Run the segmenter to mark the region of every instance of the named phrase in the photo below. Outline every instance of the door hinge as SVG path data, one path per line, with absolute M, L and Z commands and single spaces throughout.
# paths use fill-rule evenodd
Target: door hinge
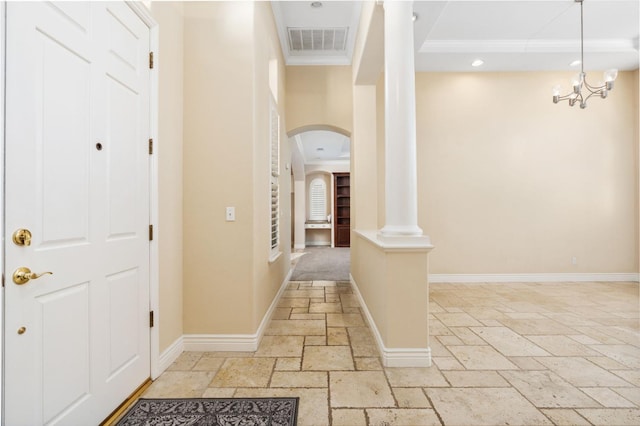
M 154 327 L 154 311 L 150 311 L 149 314 L 149 324 L 150 328 Z
M 150 155 L 153 154 L 153 140 L 151 137 L 149 140 L 149 153 Z
M 153 225 L 149 225 L 149 241 L 152 241 L 153 239 Z
M 154 68 L 154 56 L 153 52 L 149 52 L 149 68 L 152 69 Z

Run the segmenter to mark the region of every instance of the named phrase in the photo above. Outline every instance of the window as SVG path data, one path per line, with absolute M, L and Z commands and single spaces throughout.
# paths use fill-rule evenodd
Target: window
M 324 179 L 320 178 L 315 178 L 310 182 L 309 193 L 309 220 L 316 221 L 325 221 L 327 217 L 326 200 L 327 202 L 326 191 L 326 185 Z
M 275 100 L 271 97 L 270 108 L 270 141 L 271 155 L 270 159 L 271 163 L 270 168 L 270 200 L 271 216 L 270 229 L 271 235 L 270 239 L 271 259 L 279 254 L 279 139 L 280 133 L 279 124 L 279 116 Z

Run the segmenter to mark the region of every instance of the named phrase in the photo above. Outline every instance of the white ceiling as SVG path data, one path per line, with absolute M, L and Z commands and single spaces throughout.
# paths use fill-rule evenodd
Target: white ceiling
M 414 2 L 414 11 L 418 16 L 414 29 L 416 71 L 504 71 L 571 70 L 569 63 L 580 57 L 580 5 L 573 0 L 425 0 Z M 283 51 L 288 65 L 329 64 L 350 64 L 361 7 L 360 1 L 322 1 L 322 7 L 313 8 L 310 1 L 273 1 L 272 5 L 281 40 Z M 639 60 L 638 50 L 640 21 L 639 0 L 584 0 L 585 70 L 601 70 L 612 68 L 623 70 L 637 69 Z M 287 28 L 339 28 L 348 27 L 346 51 L 291 51 Z M 485 64 L 476 68 L 471 67 L 471 61 L 481 58 Z
M 295 149 L 301 154 L 301 158 L 305 165 L 321 165 L 332 164 L 337 165 L 344 164 L 348 165 L 350 160 L 350 138 L 346 136 L 336 132 L 320 130 L 314 130 L 301 133 L 295 136 L 294 139 L 296 145 Z
M 580 5 L 572 0 L 424 0 L 414 2 L 414 11 L 418 17 L 414 24 L 415 60 L 416 71 L 452 71 L 471 72 L 494 71 L 562 71 L 579 70 L 579 65 L 573 68 L 569 64 L 580 57 Z M 284 55 L 288 65 L 350 65 L 361 8 L 360 1 L 322 1 L 322 7 L 313 8 L 310 1 L 271 1 Z M 603 70 L 611 68 L 629 70 L 638 69 L 639 57 L 640 0 L 584 0 L 585 70 Z M 348 161 L 349 138 L 334 132 L 314 131 L 296 135 L 294 142 L 294 166 L 299 167 L 303 164 L 340 164 Z M 324 45 L 314 50 L 291 51 L 290 29 L 329 29 L 346 28 L 346 48 L 342 50 L 327 50 Z M 476 69 L 470 65 L 474 59 L 482 59 L 485 63 Z M 323 36 L 318 31 L 314 46 L 318 46 Z M 305 42 L 312 43 L 313 32 Z

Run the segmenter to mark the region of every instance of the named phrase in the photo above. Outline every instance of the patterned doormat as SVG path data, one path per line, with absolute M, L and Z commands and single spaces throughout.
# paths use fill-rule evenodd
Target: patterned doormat
M 212 426 L 235 425 L 258 426 L 296 426 L 299 397 L 294 398 L 213 398 L 165 399 L 140 399 L 135 404 L 117 424 L 117 426 L 154 426 L 158 425 L 185 426 Z

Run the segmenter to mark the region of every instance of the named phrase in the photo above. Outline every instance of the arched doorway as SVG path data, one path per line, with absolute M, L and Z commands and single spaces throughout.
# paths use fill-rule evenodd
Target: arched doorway
M 345 228 L 348 236 L 349 218 L 349 188 L 343 186 L 349 181 L 351 150 L 350 133 L 342 129 L 327 125 L 314 125 L 295 129 L 288 134 L 291 146 L 292 180 L 292 244 L 294 249 L 300 250 L 310 246 L 322 246 L 335 247 L 338 229 L 340 225 L 339 241 L 344 241 Z M 336 187 L 338 180 L 342 185 L 340 189 Z

